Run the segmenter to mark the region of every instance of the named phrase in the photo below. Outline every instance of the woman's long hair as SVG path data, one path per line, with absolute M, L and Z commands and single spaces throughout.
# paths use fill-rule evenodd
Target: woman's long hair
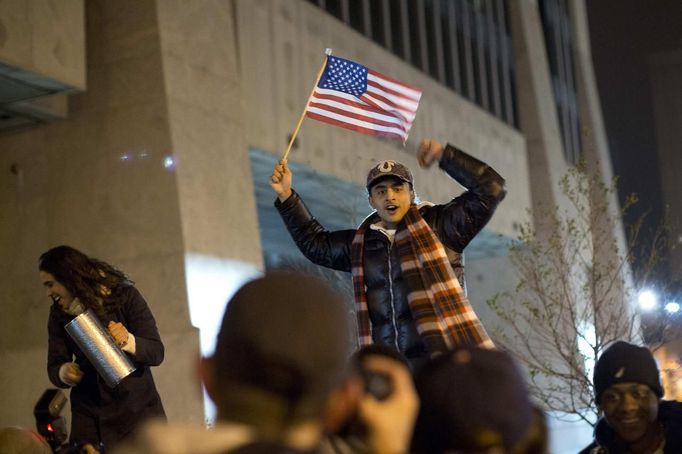
M 85 307 L 93 309 L 101 318 L 117 304 L 117 299 L 112 297 L 122 287 L 132 285 L 132 281 L 121 271 L 109 264 L 94 258 L 91 258 L 74 248 L 62 245 L 51 249 L 43 253 L 39 259 L 39 270 L 52 274 L 56 280 L 66 288 L 74 297 L 78 297 Z

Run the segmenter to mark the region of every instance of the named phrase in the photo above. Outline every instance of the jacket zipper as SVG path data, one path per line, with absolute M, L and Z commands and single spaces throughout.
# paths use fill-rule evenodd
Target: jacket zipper
M 393 289 L 392 276 L 391 253 L 393 242 L 394 241 L 390 241 L 388 247 L 388 274 L 389 290 L 392 315 L 391 313 L 392 322 L 394 330 L 394 342 L 397 350 L 400 351 L 398 343 L 398 334 L 395 307 Z

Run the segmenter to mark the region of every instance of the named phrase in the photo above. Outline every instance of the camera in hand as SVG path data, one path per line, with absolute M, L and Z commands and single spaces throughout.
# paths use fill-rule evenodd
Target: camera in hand
M 65 419 L 61 413 L 67 401 L 67 397 L 61 390 L 55 389 L 48 389 L 43 394 L 34 407 L 34 416 L 38 433 L 43 436 L 54 451 L 65 442 L 67 438 L 67 432 Z
M 362 371 L 365 387 L 365 392 L 371 395 L 381 402 L 386 399 L 393 393 L 393 383 L 388 375 L 380 372 L 370 371 L 363 369 Z
M 34 407 L 34 415 L 38 433 L 43 436 L 52 449 L 55 454 L 81 454 L 87 452 L 92 452 L 85 450 L 86 446 L 94 448 L 96 452 L 103 453 L 104 449 L 101 443 L 97 446 L 90 444 L 79 442 L 66 442 L 68 433 L 65 419 L 61 414 L 68 400 L 63 391 L 56 389 L 48 389 L 43 394 Z

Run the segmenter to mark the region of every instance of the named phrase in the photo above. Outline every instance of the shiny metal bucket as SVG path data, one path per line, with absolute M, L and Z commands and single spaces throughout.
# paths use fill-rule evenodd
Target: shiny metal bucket
M 113 388 L 136 369 L 129 358 L 114 341 L 92 310 L 88 309 L 65 325 L 65 330 L 83 352 L 109 387 Z

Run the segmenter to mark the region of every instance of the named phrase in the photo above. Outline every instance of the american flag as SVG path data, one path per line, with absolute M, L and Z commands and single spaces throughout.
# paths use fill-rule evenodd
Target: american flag
M 333 56 L 329 56 L 324 70 L 312 94 L 306 110 L 306 116 L 324 122 L 366 134 L 396 137 L 405 143 L 414 119 L 422 92 L 417 88 L 408 85 L 349 60 Z

